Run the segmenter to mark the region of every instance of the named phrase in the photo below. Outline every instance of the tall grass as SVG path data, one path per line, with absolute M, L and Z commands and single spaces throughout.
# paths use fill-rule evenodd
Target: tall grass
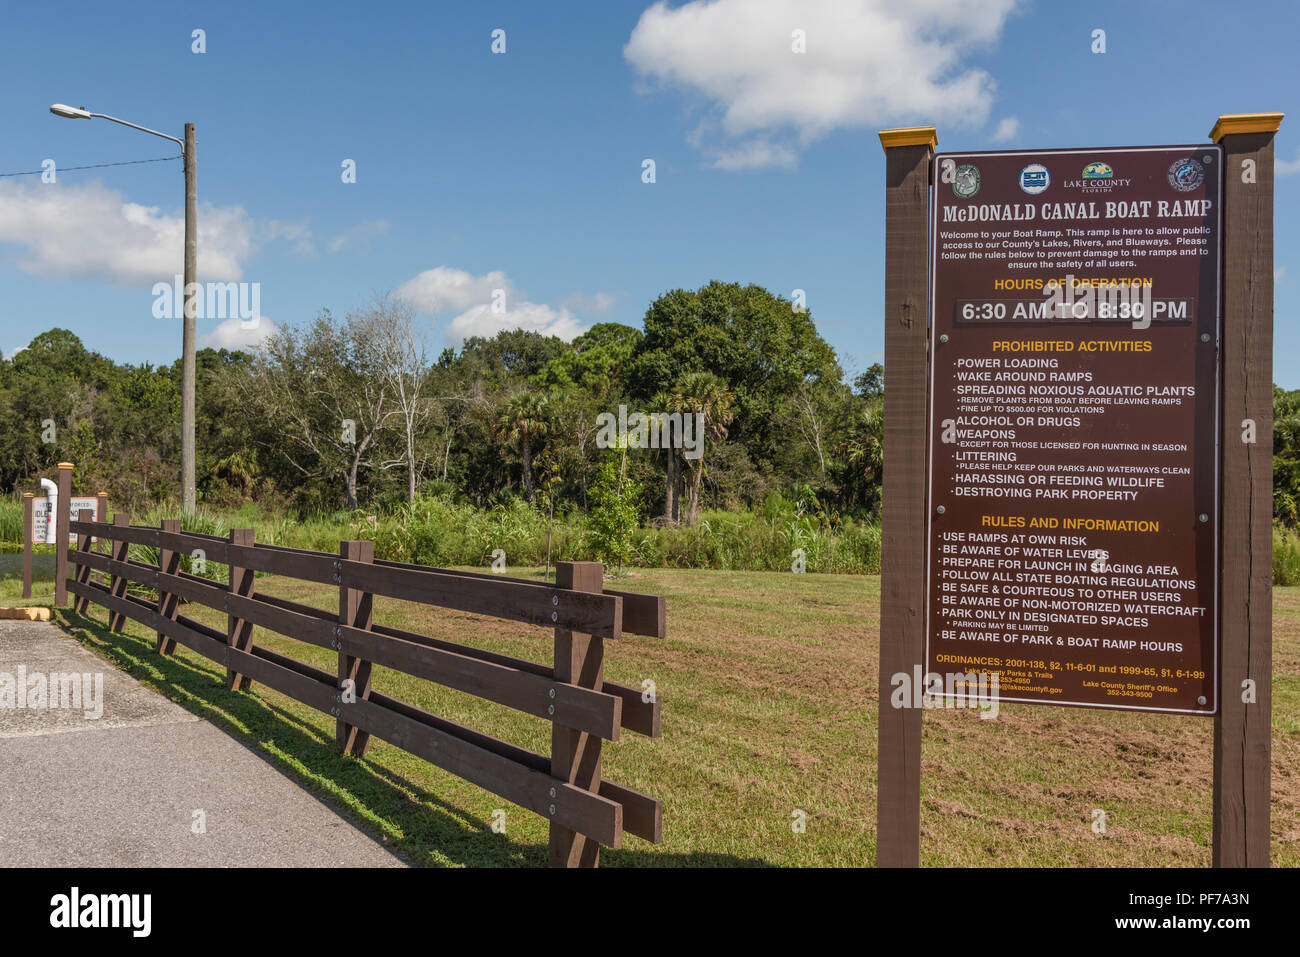
M 880 566 L 880 533 L 877 525 L 847 521 L 833 527 L 792 507 L 769 514 L 706 511 L 695 526 L 638 529 L 634 534 L 632 566 L 790 571 L 796 560 L 795 549 L 802 549 L 807 572 L 878 573 Z M 541 565 L 546 559 L 547 516 L 538 509 L 518 499 L 486 510 L 455 502 L 445 497 L 428 497 L 398 508 L 393 514 L 377 518 L 373 525 L 362 515 L 352 521 L 351 535 L 375 540 L 376 558 L 437 566 L 490 564 L 496 549 L 504 553 L 507 565 Z M 591 556 L 588 525 L 579 514 L 557 518 L 552 530 L 551 560 L 580 560 Z
M 257 543 L 336 553 L 342 538 L 374 539 L 377 558 L 437 566 L 488 566 L 498 548 L 504 553 L 507 566 L 544 564 L 547 554 L 547 515 L 519 498 L 486 510 L 457 502 L 447 495 L 422 497 L 387 514 L 372 515 L 363 510 L 318 515 L 303 519 L 268 511 L 250 503 L 231 513 L 202 508 L 182 520 L 182 530 L 225 538 L 234 528 L 254 528 Z M 634 535 L 633 566 L 754 571 L 789 571 L 796 561 L 794 551 L 801 548 L 808 573 L 878 574 L 881 566 L 881 533 L 878 524 L 848 520 L 831 522 L 776 497 L 756 512 L 705 511 L 694 526 L 640 528 Z M 550 560 L 589 560 L 588 529 L 580 513 L 555 516 Z M 1300 585 L 1300 532 L 1276 526 L 1273 532 L 1273 583 L 1280 586 Z M 23 500 L 0 498 L 0 551 L 21 551 Z M 176 504 L 167 502 L 131 516 L 132 524 L 158 526 L 162 519 L 182 516 Z M 186 555 L 183 568 L 215 580 L 224 580 L 226 566 L 208 562 L 202 571 Z M 132 544 L 129 557 L 156 565 L 157 549 Z
M 1273 581 L 1275 585 L 1300 585 L 1300 534 L 1275 526 L 1273 534 Z
M 24 507 L 21 499 L 0 499 L 0 542 L 21 544 L 23 540 L 23 529 Z

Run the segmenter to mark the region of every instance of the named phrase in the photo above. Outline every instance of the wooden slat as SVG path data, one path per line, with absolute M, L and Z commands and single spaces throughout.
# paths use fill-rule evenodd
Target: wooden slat
M 619 638 L 622 630 L 622 600 L 615 597 L 579 593 L 533 583 L 503 582 L 466 575 L 444 574 L 412 569 L 344 561 L 342 565 L 343 584 L 371 593 L 537 625 L 568 628 L 606 637 Z
M 331 585 L 338 584 L 338 558 L 321 553 L 305 552 L 262 546 L 227 545 L 227 563 L 272 574 Z
M 224 664 L 225 655 L 224 635 L 201 624 L 179 615 L 175 621 L 159 616 L 155 607 L 141 599 L 128 595 L 122 598 L 109 594 L 107 587 L 93 582 L 82 584 L 70 579 L 67 586 L 74 593 L 104 607 L 111 612 L 117 612 L 180 643 L 219 664 Z
M 457 655 L 496 664 L 541 676 L 549 680 L 553 678 L 553 667 L 439 639 L 375 623 L 371 630 L 375 633 L 398 638 L 424 646 L 438 648 Z M 606 681 L 601 686 L 600 693 L 617 697 L 622 700 L 620 728 L 653 737 L 660 735 L 660 702 L 658 696 L 651 702 L 643 702 L 641 690 Z
M 624 811 L 623 826 L 625 831 L 655 844 L 662 843 L 662 801 L 602 778 L 599 792 L 600 796 L 621 804 Z
M 605 589 L 604 594 L 621 598 L 623 602 L 623 632 L 653 637 L 662 639 L 666 637 L 666 599 L 662 596 L 627 592 L 613 589 Z
M 643 699 L 643 690 L 606 681 L 601 686 L 602 693 L 617 696 L 621 700 L 622 728 L 650 737 L 659 737 L 661 733 L 661 698 L 657 691 L 649 702 Z
M 143 526 L 129 526 L 107 525 L 97 522 L 84 522 L 78 521 L 70 523 L 70 530 L 75 533 L 82 532 L 111 541 L 150 546 L 157 546 L 159 529 Z
M 233 651 L 224 644 L 225 634 L 179 615 L 175 621 L 160 615 L 154 607 L 135 597 L 116 598 L 102 585 L 69 581 L 67 587 L 75 593 L 167 635 L 170 639 L 183 644 L 221 666 L 229 666 L 232 653 L 235 667 L 255 680 L 326 713 L 343 706 L 334 699 L 337 691 L 328 672 L 254 645 L 250 652 Z M 462 745 L 485 752 L 548 780 L 549 758 L 443 719 L 375 691 L 369 703 L 387 710 L 402 719 L 423 726 Z M 662 812 L 660 801 L 602 778 L 599 797 L 621 806 L 622 830 L 652 842 L 660 841 Z M 575 819 L 557 806 L 556 820 L 585 827 L 588 810 L 577 812 Z M 516 802 L 549 818 L 549 800 L 539 811 L 539 800 Z M 609 829 L 589 835 L 605 844 L 613 833 Z M 529 778 L 527 797 L 536 799 L 535 778 Z M 366 729 L 400 748 L 405 746 L 376 732 L 374 724 Z M 454 773 L 460 773 L 416 751 L 411 751 Z M 607 821 L 611 812 L 602 805 L 596 811 Z M 462 749 L 457 753 L 472 756 L 473 752 Z M 493 790 L 511 801 L 515 797 Z M 549 799 L 549 784 L 544 796 Z
M 606 589 L 603 594 L 623 598 L 623 632 L 660 638 L 666 637 L 666 600 L 660 596 Z M 374 564 L 388 567 L 440 572 L 447 574 L 493 581 L 535 585 L 539 584 L 531 579 L 454 569 L 448 569 L 397 562 L 376 560 Z
M 339 689 L 333 684 L 315 680 L 268 657 L 264 649 L 254 649 L 255 653 L 230 646 L 227 652 L 227 668 L 238 674 L 265 685 L 309 706 L 326 713 L 337 706 L 336 697 Z
M 341 707 L 349 722 L 390 743 L 572 831 L 611 847 L 620 847 L 623 828 L 623 810 L 620 804 L 530 768 L 457 737 L 384 707 L 373 698 L 369 701 L 362 699 Z
M 540 773 L 549 774 L 551 758 L 456 724 L 375 691 L 370 700 L 411 719 L 438 728 Z M 657 800 L 602 778 L 600 796 L 625 804 L 623 831 L 657 844 L 661 839 L 661 808 Z
M 589 732 L 608 740 L 617 740 L 621 723 L 622 701 L 619 697 L 556 682 L 550 678 L 498 664 L 372 632 L 342 628 L 338 637 L 345 649 L 375 663 L 543 718 L 561 726 Z
M 321 619 L 336 620 L 336 613 L 261 592 L 255 592 L 252 597 L 260 602 L 291 611 L 304 616 Z

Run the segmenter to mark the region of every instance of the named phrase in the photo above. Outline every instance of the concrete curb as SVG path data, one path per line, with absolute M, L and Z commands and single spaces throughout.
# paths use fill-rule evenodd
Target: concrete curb
M 46 607 L 14 607 L 12 608 L 0 608 L 0 619 L 50 622 L 50 609 Z

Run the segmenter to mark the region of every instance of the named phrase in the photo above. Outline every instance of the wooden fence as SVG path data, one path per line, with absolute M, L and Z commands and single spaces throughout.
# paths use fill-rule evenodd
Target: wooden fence
M 659 696 L 603 680 L 604 641 L 627 633 L 664 637 L 666 605 L 661 597 L 603 590 L 600 562 L 559 562 L 556 584 L 373 560 L 373 541 L 343 541 L 338 555 L 258 544 L 251 529 L 232 530 L 228 539 L 180 531 L 179 520 L 165 520 L 160 527 L 130 526 L 128 516 L 118 513 L 110 524 L 83 510 L 67 527 L 78 536 L 75 552 L 60 548 L 56 579 L 72 592 L 79 613 L 92 601 L 108 610 L 110 630 L 122 630 L 127 617 L 157 632 L 157 652 L 169 655 L 179 643 L 227 668 L 227 687 L 246 690 L 254 680 L 337 718 L 337 743 L 344 753 L 361 756 L 372 734 L 549 820 L 550 866 L 596 866 L 601 844 L 618 849 L 624 831 L 658 844 L 662 829 L 662 802 L 601 777 L 601 741 L 617 741 L 622 730 L 658 737 L 661 709 Z M 377 624 L 371 612 L 378 595 L 554 629 L 553 665 L 522 660 Z M 383 666 L 528 713 L 552 723 L 550 757 L 464 727 L 382 694 L 371 687 L 372 666 Z M 337 614 L 256 591 L 254 575 L 258 571 L 337 587 L 339 599 Z M 254 626 L 338 652 L 336 675 L 252 643 Z M 206 560 L 229 566 L 228 586 L 180 570 L 181 558 L 198 550 Z M 181 600 L 227 613 L 225 632 L 180 614 Z M 131 544 L 158 549 L 158 565 L 128 558 Z M 131 582 L 156 590 L 154 601 L 127 592 Z M 91 550 L 92 535 L 110 546 L 107 555 Z M 92 570 L 102 573 L 106 583 L 91 581 Z

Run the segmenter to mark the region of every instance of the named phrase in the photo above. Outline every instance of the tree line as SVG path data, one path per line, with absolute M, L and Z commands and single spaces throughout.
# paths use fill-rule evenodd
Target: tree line
M 656 523 L 692 524 L 706 508 L 754 509 L 773 493 L 813 501 L 829 517 L 871 518 L 878 512 L 883 461 L 884 375 L 878 363 L 847 383 L 835 352 L 818 334 L 811 314 L 758 286 L 713 282 L 697 290 L 671 290 L 649 305 L 641 328 L 600 322 L 570 342 L 528 331 L 510 330 L 432 355 L 427 330 L 403 300 L 383 295 L 339 319 L 326 309 L 304 326 L 283 328 L 252 353 L 205 349 L 198 352 L 197 427 L 199 501 L 219 510 L 253 502 L 306 515 L 348 509 L 386 510 L 425 494 L 449 495 L 482 508 L 515 497 L 561 509 L 591 510 L 602 466 L 616 456 L 619 486 L 636 489 L 635 513 Z M 74 332 L 56 327 L 0 363 L 0 481 L 13 494 L 34 490 L 60 460 L 74 461 L 81 490 L 107 491 L 122 508 L 137 508 L 177 499 L 180 455 L 180 365 L 122 364 L 86 349 Z M 1274 436 L 1275 519 L 1293 528 L 1300 519 L 1300 391 L 1276 389 Z M 695 416 L 700 425 L 700 454 L 666 448 L 601 448 L 601 424 L 622 407 L 631 414 Z
M 638 513 L 662 523 L 694 523 L 706 508 L 752 509 L 772 493 L 810 492 L 824 510 L 868 518 L 879 506 L 884 375 L 878 364 L 847 384 L 835 352 L 818 334 L 810 313 L 759 287 L 713 282 L 697 290 L 670 290 L 648 307 L 642 329 L 602 322 L 570 342 L 524 330 L 510 330 L 432 354 L 427 327 L 402 299 L 382 295 L 339 319 L 326 309 L 308 323 L 281 329 L 253 353 L 200 349 L 197 366 L 197 474 L 200 503 L 225 509 L 250 501 L 307 513 L 390 508 L 424 494 L 449 494 L 483 507 L 514 497 L 587 511 L 603 463 L 617 455 L 620 473 L 638 489 Z M 80 488 L 106 491 L 125 509 L 177 498 L 181 366 L 124 365 L 86 349 L 74 332 L 52 328 L 0 365 L 0 480 L 13 492 L 32 490 L 60 459 L 75 462 Z M 635 413 L 691 416 L 701 424 L 701 454 L 686 455 L 683 448 L 602 448 L 601 416 L 618 414 L 620 405 Z

